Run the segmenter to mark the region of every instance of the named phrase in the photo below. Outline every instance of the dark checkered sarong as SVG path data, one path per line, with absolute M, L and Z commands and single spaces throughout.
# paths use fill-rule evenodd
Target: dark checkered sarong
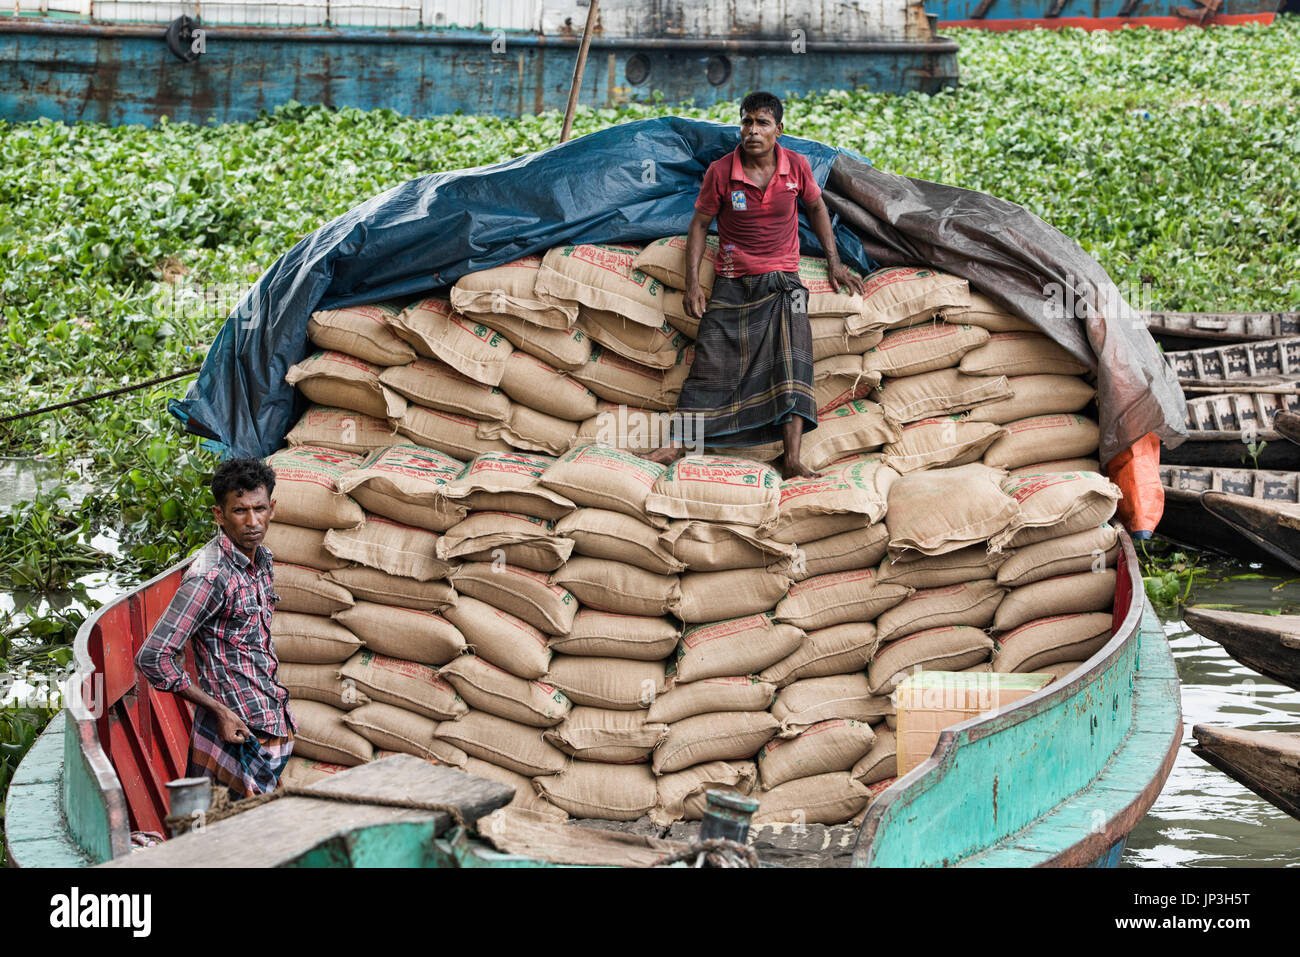
M 258 735 L 241 744 L 226 743 L 221 739 L 216 718 L 205 708 L 196 708 L 186 777 L 204 776 L 226 785 L 239 798 L 276 790 L 281 772 L 293 751 L 293 737 L 274 737 Z
M 670 434 L 674 441 L 690 444 L 700 442 L 722 446 L 748 446 L 781 440 L 783 424 L 796 414 L 805 420 L 804 432 L 817 428 L 817 414 L 813 388 L 812 334 L 807 314 L 807 292 L 796 272 L 776 271 L 733 279 L 718 277 L 699 328 L 693 363 L 680 395 Z

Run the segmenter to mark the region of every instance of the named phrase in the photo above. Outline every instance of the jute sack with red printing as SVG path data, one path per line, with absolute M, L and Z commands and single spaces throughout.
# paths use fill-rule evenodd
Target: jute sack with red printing
M 385 419 L 339 408 L 312 404 L 286 436 L 286 441 L 290 447 L 307 445 L 364 455 L 377 448 L 387 447 L 399 441 L 395 426 Z
M 417 755 L 434 764 L 465 771 L 466 766 L 471 759 L 464 751 L 447 743 L 434 739 L 429 754 Z M 384 758 L 407 753 L 405 752 L 376 747 L 374 760 L 378 761 Z
M 899 423 L 907 423 L 939 415 L 982 409 L 988 405 L 999 405 L 1013 396 L 1012 387 L 1005 376 L 968 376 L 953 367 L 915 375 L 883 379 L 872 396 L 890 418 Z M 997 421 L 972 414 L 970 421 Z
M 1062 459 L 1037 463 L 1008 470 L 1008 477 L 1017 480 L 1032 475 L 1047 473 L 1072 472 L 1101 472 L 1100 464 L 1097 458 L 1080 458 Z
M 1009 592 L 998 607 L 992 626 L 998 632 L 1010 631 L 1031 620 L 1059 615 L 1111 611 L 1113 607 L 1117 575 L 1113 568 L 1055 577 L 1024 585 Z
M 637 616 L 661 616 L 666 614 L 681 597 L 677 575 L 658 575 L 630 564 L 581 556 L 569 560 L 562 568 L 551 575 L 550 581 L 567 589 L 574 594 L 582 605 L 602 610 Z
M 1096 422 L 1084 416 L 1072 413 L 1035 416 L 1011 422 L 1003 426 L 1006 433 L 990 446 L 984 457 L 984 462 L 992 467 L 1009 469 L 1052 459 L 1093 455 L 1097 452 L 1099 430 Z
M 1058 662 L 1086 660 L 1099 651 L 1112 637 L 1112 613 L 1106 612 L 1052 616 L 1033 620 L 998 636 L 992 662 L 994 671 L 1001 673 L 1030 672 Z
M 277 657 L 280 661 L 308 664 L 327 664 L 344 662 L 361 648 L 363 642 L 345 627 L 323 616 L 276 611 L 271 618 L 270 631 Z
M 542 631 L 525 621 L 501 609 L 467 595 L 460 595 L 452 608 L 447 609 L 445 615 L 463 634 L 468 645 L 479 657 L 521 678 L 538 679 L 545 675 L 550 665 L 551 655 L 546 636 Z
M 578 327 L 592 340 L 610 350 L 639 364 L 666 371 L 676 365 L 680 352 L 692 343 L 663 318 L 655 328 L 640 324 L 620 315 L 593 311 L 583 307 L 580 312 Z
M 980 326 L 991 332 L 1038 332 L 1037 327 L 1030 322 L 1020 318 L 1000 306 L 988 296 L 972 288 L 970 292 L 970 304 L 968 310 L 962 314 L 962 321 L 972 325 Z
M 847 822 L 866 806 L 872 796 L 867 788 L 852 778 L 849 771 L 824 773 L 796 779 L 758 793 L 760 805 L 753 819 L 755 824 L 778 823 L 817 824 L 835 825 Z
M 883 456 L 875 454 L 862 456 L 828 468 L 815 478 L 793 478 L 782 481 L 779 494 L 778 520 L 773 529 L 774 537 L 813 516 L 840 513 L 861 513 L 871 523 L 879 522 L 885 515 L 889 492 L 899 475 L 885 464 Z M 801 543 L 809 539 L 798 539 Z
M 713 761 L 660 776 L 657 781 L 657 804 L 649 813 L 651 821 L 661 827 L 667 827 L 679 820 L 696 820 L 701 816 L 704 795 L 708 790 L 717 789 L 743 794 L 749 793 L 757 776 L 757 765 L 751 761 Z M 692 812 L 688 805 L 696 803 L 697 798 L 700 807 Z
M 475 655 L 461 655 L 441 669 L 439 674 L 453 686 L 470 707 L 533 727 L 551 727 L 565 720 L 572 709 L 572 704 L 564 693 L 544 682 L 519 678 Z
M 1002 490 L 1019 504 L 1020 516 L 996 541 L 1016 548 L 1094 528 L 1111 519 L 1122 494 L 1119 488 L 1098 473 L 1066 472 L 1031 475 L 1018 479 L 1007 478 L 1002 484 Z
M 477 710 L 472 710 L 455 720 L 440 723 L 436 732 L 437 738 L 459 747 L 469 755 L 529 777 L 556 774 L 569 764 L 567 756 L 542 739 L 542 729 L 525 725 Z
M 481 421 L 478 427 L 478 434 L 483 437 L 504 439 L 512 448 L 551 455 L 558 455 L 569 447 L 577 437 L 580 422 L 561 419 L 517 403 L 512 405 L 509 419 L 503 423 Z
M 453 687 L 439 676 L 436 667 L 375 654 L 367 650 L 360 650 L 339 668 L 341 677 L 352 681 L 374 701 L 390 704 L 437 720 L 453 720 L 467 712 L 467 705 L 456 693 Z
M 840 459 L 874 451 L 900 438 L 900 428 L 887 418 L 879 405 L 866 399 L 855 399 L 819 415 L 817 429 L 804 436 L 801 455 L 805 464 L 814 470 L 820 470 Z
M 459 594 L 477 598 L 522 619 L 549 635 L 561 635 L 569 633 L 579 600 L 566 588 L 551 582 L 548 575 L 511 565 L 485 562 L 464 563 L 452 572 L 451 581 Z
M 870 516 L 860 513 L 846 512 L 842 513 L 816 514 L 812 513 L 803 518 L 786 522 L 779 518 L 777 524 L 769 534 L 772 541 L 780 543 L 799 544 L 821 540 L 831 536 L 860 531 L 871 525 Z
M 645 764 L 600 764 L 578 761 L 572 763 L 556 775 L 536 778 L 535 786 L 540 795 L 550 802 L 577 817 L 619 821 L 634 821 L 645 815 L 656 803 L 656 779 Z
M 971 299 L 967 280 L 925 268 L 911 267 L 888 267 L 871 272 L 864 281 L 865 289 L 859 314 L 848 321 L 855 332 L 877 329 L 900 328 L 928 321 L 942 315 L 963 318 Z
M 379 654 L 432 665 L 442 665 L 452 660 L 466 649 L 465 639 L 458 629 L 442 616 L 433 612 L 360 601 L 351 608 L 335 613 L 334 618 L 360 638 L 367 648 Z
M 646 709 L 666 687 L 663 663 L 658 661 L 643 661 L 569 655 L 555 655 L 545 680 L 561 689 L 575 704 L 589 707 L 628 711 Z
M 288 690 L 291 701 L 310 700 L 323 702 L 341 710 L 347 711 L 368 703 L 370 698 L 353 687 L 345 684 L 339 676 L 337 663 L 309 664 L 281 661 L 277 670 L 276 679 Z
M 896 640 L 916 632 L 942 625 L 966 625 L 978 628 L 988 628 L 993 622 L 995 614 L 1007 591 L 992 580 L 979 580 L 918 590 L 901 603 L 883 613 L 876 621 L 878 636 L 882 644 Z
M 275 590 L 280 599 L 276 605 L 276 611 L 295 612 L 326 616 L 352 606 L 354 602 L 352 596 L 344 587 L 326 579 L 322 571 L 305 566 L 280 562 L 275 562 L 273 566 L 273 577 Z
M 657 480 L 645 503 L 648 514 L 677 519 L 693 519 L 745 525 L 763 528 L 769 527 L 777 519 L 781 479 L 779 474 L 769 466 L 739 458 L 687 455 L 673 462 Z
M 649 421 L 630 414 L 640 411 L 671 411 L 675 405 L 681 386 L 689 372 L 688 356 L 693 359 L 693 350 L 687 348 L 677 355 L 669 367 L 653 367 L 630 359 L 598 343 L 592 343 L 584 365 L 571 371 L 570 375 L 588 388 L 603 401 L 619 405 L 631 406 L 625 423 L 621 416 L 609 422 L 585 423 L 581 434 L 588 438 L 595 438 L 598 431 L 605 430 L 603 436 L 596 440 L 603 444 L 624 447 L 624 443 L 615 440 L 615 436 L 646 429 Z M 597 417 L 606 408 L 598 407 Z M 634 437 L 629 437 L 629 445 L 634 444 Z
M 316 446 L 300 446 L 279 450 L 265 460 L 276 473 L 275 499 L 280 522 L 316 529 L 349 528 L 360 523 L 364 517 L 360 506 L 351 498 L 339 492 L 336 483 L 349 472 L 359 467 L 363 460 L 361 456 Z
M 743 711 L 765 711 L 771 706 L 776 694 L 776 686 L 751 675 L 709 678 L 690 682 L 678 682 L 675 677 L 669 679 L 669 689 L 656 698 L 649 708 L 647 721 L 672 723 L 694 715 L 716 712 Z
M 548 519 L 558 519 L 576 507 L 574 502 L 540 484 L 540 478 L 556 459 L 548 456 L 512 451 L 488 453 L 476 457 L 459 477 L 447 483 L 443 491 L 447 497 L 462 502 L 471 510 L 516 512 Z
M 1088 365 L 1078 360 L 1059 344 L 1039 332 L 996 332 L 990 334 L 985 344 L 963 356 L 959 365 L 962 372 L 974 375 L 1005 375 L 1009 376 L 1037 374 L 1083 375 L 1089 371 Z
M 928 468 L 944 468 L 978 461 L 988 448 L 1005 434 L 1002 428 L 994 424 L 965 421 L 960 414 L 917 421 L 903 426 L 899 441 L 886 445 L 883 450 L 886 464 L 901 474 Z
M 776 622 L 770 613 L 686 627 L 676 651 L 676 679 L 679 684 L 707 678 L 754 674 L 794 653 L 804 640 L 805 634 L 797 627 Z
M 872 694 L 888 694 L 909 674 L 922 670 L 956 671 L 971 667 L 988 659 L 993 651 L 993 640 L 980 629 L 962 625 L 946 625 L 921 631 L 882 645 L 868 667 L 868 681 Z
M 577 317 L 577 307 L 573 304 L 540 298 L 535 292 L 536 279 L 542 263 L 542 256 L 529 255 L 497 267 L 468 273 L 456 281 L 449 295 L 452 307 L 469 318 L 483 320 L 506 315 L 546 328 L 565 330 L 573 325 Z
M 455 592 L 446 581 L 421 582 L 411 578 L 392 575 L 382 571 L 361 566 L 352 566 L 330 571 L 326 579 L 349 590 L 355 600 L 373 601 L 382 604 L 440 612 L 456 602 Z
M 876 736 L 867 723 L 851 719 L 833 718 L 814 724 L 790 738 L 777 737 L 770 740 L 758 754 L 757 763 L 764 788 L 770 789 L 789 781 L 817 774 L 848 770 L 870 750 Z
M 776 620 L 792 624 L 807 631 L 813 631 L 848 622 L 870 622 L 886 610 L 901 602 L 914 591 L 908 586 L 879 582 L 872 568 L 862 568 L 807 579 L 791 586 L 787 595 L 776 607 Z
M 974 463 L 946 469 L 910 473 L 895 483 L 890 492 L 886 522 L 890 535 L 889 554 L 896 559 L 910 550 L 929 555 L 940 555 L 998 536 L 1019 519 L 1018 503 L 1000 488 L 1004 472 Z
M 299 700 L 292 703 L 290 710 L 297 724 L 293 745 L 294 753 L 306 759 L 333 763 L 350 767 L 369 762 L 373 758 L 374 748 L 370 741 L 358 734 L 344 723 L 346 712 L 319 701 Z
M 870 622 L 852 622 L 809 632 L 800 648 L 789 657 L 764 670 L 758 677 L 782 688 L 797 680 L 850 673 L 866 668 L 879 644 L 874 624 Z
M 269 524 L 263 543 L 279 561 L 326 571 L 342 568 L 349 563 L 325 551 L 324 542 L 326 530 L 307 528 L 278 521 Z
M 815 362 L 813 369 L 814 398 L 819 415 L 855 399 L 865 398 L 879 385 L 881 377 L 879 372 L 864 370 L 861 355 L 835 355 Z
M 381 384 L 379 378 L 381 367 L 357 358 L 334 351 L 319 351 L 288 369 L 285 376 L 285 383 L 298 388 L 307 399 L 316 404 L 350 410 L 375 417 L 389 419 L 400 418 L 407 405 L 406 399 Z
M 480 429 L 484 421 L 439 410 L 427 409 L 417 405 L 410 405 L 398 421 L 398 432 L 421 445 L 445 453 L 463 461 L 472 459 L 481 454 L 495 452 L 509 452 L 513 449 L 505 440 L 498 438 L 485 438 L 480 435 Z
M 580 706 L 573 708 L 563 722 L 545 731 L 544 738 L 565 753 L 583 761 L 625 764 L 648 762 L 651 751 L 667 732 L 667 724 L 648 721 L 645 710 L 627 711 Z
M 483 324 L 500 333 L 516 348 L 536 357 L 559 369 L 571 371 L 581 368 L 589 359 L 593 343 L 583 331 L 577 328 L 559 329 L 545 328 L 509 314 L 490 314 L 480 313 L 476 318 Z
M 345 769 L 349 766 L 325 761 L 318 761 L 298 756 L 291 756 L 280 774 L 280 780 L 284 785 L 292 787 L 307 787 L 323 780 L 327 780 Z
M 397 335 L 412 345 L 421 356 L 439 359 L 473 380 L 492 386 L 500 386 L 509 355 L 513 352 L 513 346 L 503 335 L 484 323 L 472 320 L 455 312 L 446 299 L 430 297 L 410 306 L 391 322 Z
M 792 575 L 796 581 L 846 571 L 879 562 L 887 551 L 888 533 L 884 524 L 876 524 L 861 529 L 853 530 L 813 541 L 801 547 L 799 554 L 792 563 Z
M 511 770 L 469 755 L 463 769 L 468 773 L 511 786 L 515 789 L 515 795 L 508 807 L 519 807 L 538 812 L 554 820 L 562 822 L 569 820 L 568 813 L 540 797 L 535 789 L 531 778 Z
M 1052 679 L 1049 685 L 1061 680 L 1086 663 L 1085 661 L 1062 662 L 1038 668 L 1033 674 L 1049 675 Z
M 691 340 L 698 338 L 700 320 L 686 314 L 683 290 L 665 288 L 664 303 L 664 313 L 666 321 L 675 329 Z
M 561 455 L 545 469 L 539 480 L 541 484 L 580 506 L 616 511 L 644 521 L 646 500 L 658 480 L 666 470 L 665 466 L 641 458 L 635 454 L 600 444 L 583 444 Z
M 438 724 L 437 720 L 384 703 L 373 702 L 345 714 L 344 724 L 377 747 L 422 758 L 438 760 L 437 747 L 442 742 L 437 742 L 434 736 Z
M 876 736 L 871 748 L 850 770 L 851 777 L 863 785 L 872 785 L 895 777 L 897 773 L 897 754 L 896 737 L 889 728 L 882 724 L 874 728 Z
M 356 468 L 337 479 L 338 490 L 350 494 L 367 511 L 399 523 L 442 532 L 464 519 L 466 512 L 464 506 L 447 500 L 441 493 L 446 484 L 457 477 L 465 468 L 465 462 L 438 451 L 411 444 L 397 444 L 385 449 L 375 450 Z
M 582 556 L 629 564 L 656 575 L 675 575 L 685 569 L 685 563 L 675 558 L 661 542 L 659 529 L 627 514 L 600 508 L 578 508 L 556 524 L 557 532 L 573 540 L 573 550 Z
M 307 330 L 309 339 L 322 349 L 338 351 L 380 366 L 398 366 L 415 360 L 415 351 L 393 332 L 390 323 L 402 311 L 393 303 L 376 303 L 314 312 L 309 319 Z
M 374 515 L 367 515 L 363 523 L 352 529 L 332 529 L 326 533 L 324 543 L 327 550 L 333 555 L 396 575 L 408 577 L 421 581 L 447 577 L 451 566 L 436 558 L 437 533 L 402 524 Z
M 922 326 L 887 333 L 879 344 L 864 354 L 864 367 L 890 377 L 904 377 L 956 366 L 968 352 L 978 348 L 988 341 L 989 333 L 977 327 L 938 322 Z
M 863 297 L 846 286 L 838 286 L 830 281 L 827 261 L 821 257 L 800 256 L 798 267 L 800 281 L 808 291 L 807 313 L 810 317 L 839 318 L 852 321 L 858 318 L 863 306 Z M 855 270 L 848 270 L 855 276 L 861 278 Z
M 624 244 L 583 244 L 554 247 L 545 254 L 535 282 L 534 293 L 548 300 L 582 304 L 591 309 L 620 316 L 643 326 L 658 327 L 664 320 L 663 311 L 664 283 L 633 266 L 643 249 L 639 246 Z
M 1113 525 L 1105 524 L 1080 532 L 1051 539 L 1018 549 L 998 570 L 999 584 L 1013 588 L 1060 575 L 1115 566 L 1119 551 L 1118 533 Z
M 868 724 L 878 724 L 894 709 L 887 695 L 871 695 L 865 670 L 847 674 L 808 678 L 793 682 L 781 689 L 771 709 L 772 713 L 781 723 L 781 737 L 790 737 L 815 724 L 835 718 L 849 719 Z
M 539 571 L 552 571 L 561 566 L 572 554 L 574 542 L 557 531 L 555 522 L 524 514 L 495 511 L 476 511 L 448 530 L 437 542 L 437 555 L 444 560 L 459 558 L 472 561 L 490 561 L 498 557 L 497 550 L 506 562 Z
M 923 556 L 897 561 L 886 558 L 877 570 L 878 579 L 923 589 L 938 588 L 966 582 L 995 579 L 999 566 L 1010 556 L 1007 552 L 989 553 L 985 545 L 981 543 L 938 556 Z
M 552 637 L 548 643 L 552 650 L 567 655 L 630 659 L 642 661 L 662 661 L 673 653 L 681 636 L 680 626 L 672 618 L 626 615 L 584 607 L 579 610 L 567 635 Z
M 676 290 L 685 290 L 687 236 L 679 235 L 658 239 L 646 245 L 633 260 L 632 267 Z M 718 246 L 717 235 L 707 235 L 697 277 L 700 286 L 707 296 L 711 293 L 715 277 L 715 262 Z
M 380 382 L 414 403 L 427 408 L 468 415 L 473 418 L 494 421 L 503 421 L 508 417 L 511 405 L 510 400 L 501 388 L 474 380 L 438 359 L 418 358 L 408 365 L 390 367 L 380 372 Z
M 674 521 L 659 536 L 659 540 L 671 553 L 676 561 L 692 571 L 704 572 L 766 567 L 794 555 L 794 547 L 760 537 L 751 526 L 691 520 Z
M 846 318 L 838 317 L 809 317 L 813 341 L 813 358 L 815 362 L 841 355 L 861 356 L 881 342 L 884 334 L 876 329 L 859 335 L 849 334 Z
M 652 758 L 652 769 L 657 776 L 681 770 L 704 762 L 720 760 L 740 760 L 752 758 L 774 736 L 779 724 L 768 712 L 717 712 L 689 717 L 670 724 L 668 733 L 655 749 Z
M 1077 412 L 1093 400 L 1096 393 L 1094 388 L 1079 376 L 1038 374 L 1034 375 L 1011 376 L 1007 380 L 1011 394 L 1004 399 L 988 403 L 972 410 L 969 420 L 1004 424 L 1040 415 Z
M 670 611 L 686 623 L 695 624 L 741 617 L 770 611 L 777 606 L 789 589 L 793 580 L 783 567 L 774 566 L 769 569 L 738 569 L 729 571 L 684 573 L 679 577 L 680 599 L 671 605 Z

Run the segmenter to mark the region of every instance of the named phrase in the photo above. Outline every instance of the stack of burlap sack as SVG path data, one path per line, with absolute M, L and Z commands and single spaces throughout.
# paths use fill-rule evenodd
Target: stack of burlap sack
M 266 542 L 277 558 L 274 639 L 300 728 L 287 779 L 300 783 L 396 750 L 516 785 L 515 803 L 555 815 L 669 823 L 701 816 L 704 791 L 717 786 L 759 797 L 758 822 L 840 823 L 857 817 L 896 774 L 890 692 L 913 670 L 1070 671 L 1109 640 L 1118 542 L 1109 521 L 1120 492 L 1097 472 L 1097 424 L 1081 413 L 1094 397 L 1082 363 L 954 277 L 919 268 L 887 268 L 867 276 L 864 297 L 832 291 L 821 260 L 801 261 L 814 340 L 819 427 L 804 437 L 804 459 L 821 477 L 783 481 L 770 464 L 780 447 L 704 451 L 664 467 L 634 455 L 666 441 L 665 421 L 689 368 L 694 327 L 682 307 L 685 238 L 671 237 L 645 246 L 572 246 L 461 279 L 445 298 L 316 313 L 308 332 L 319 351 L 287 374 L 313 404 L 269 461 L 278 473 L 276 521 Z M 711 246 L 700 279 L 713 284 Z

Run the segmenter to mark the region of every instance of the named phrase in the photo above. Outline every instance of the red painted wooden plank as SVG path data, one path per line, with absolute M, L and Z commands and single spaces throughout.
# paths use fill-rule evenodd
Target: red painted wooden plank
M 96 661 L 97 666 L 101 665 L 105 678 L 105 707 L 109 706 L 117 701 L 135 686 L 134 648 L 131 631 L 131 598 L 108 609 L 100 619 L 99 630 L 101 660 Z

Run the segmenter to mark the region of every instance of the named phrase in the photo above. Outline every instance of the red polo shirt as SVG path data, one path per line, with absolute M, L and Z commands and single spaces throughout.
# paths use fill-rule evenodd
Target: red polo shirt
M 775 271 L 797 271 L 799 257 L 798 214 L 797 199 L 809 204 L 822 196 L 807 159 L 798 153 L 784 149 L 777 143 L 774 148 L 777 168 L 765 189 L 760 189 L 745 172 L 741 160 L 741 147 L 711 164 L 706 171 L 695 207 L 697 211 L 716 217 L 720 246 L 716 261 L 716 275 L 732 278 Z

